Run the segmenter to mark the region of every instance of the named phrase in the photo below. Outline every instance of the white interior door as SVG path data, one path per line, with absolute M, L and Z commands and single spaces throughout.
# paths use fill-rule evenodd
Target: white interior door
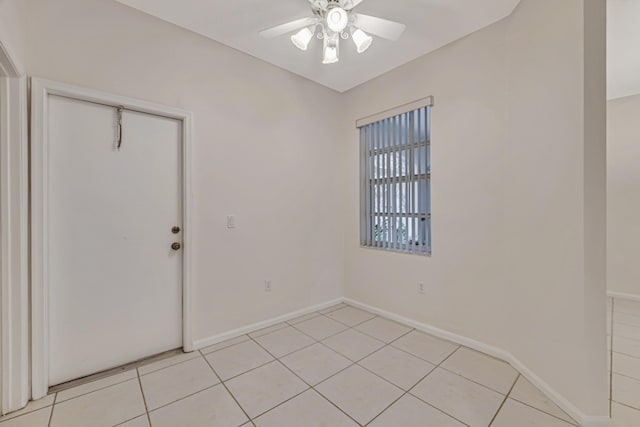
M 117 150 L 117 110 L 113 107 L 50 95 L 48 104 L 49 254 L 49 386 L 58 384 L 182 346 L 182 251 L 173 249 L 172 243 L 181 241 L 182 231 L 173 234 L 172 227 L 182 227 L 181 121 L 124 110 L 122 114 L 122 146 Z

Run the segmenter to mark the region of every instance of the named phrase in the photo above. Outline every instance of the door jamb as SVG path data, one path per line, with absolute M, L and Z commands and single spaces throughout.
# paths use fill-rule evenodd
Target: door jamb
M 183 242 L 183 269 L 182 280 L 183 314 L 182 325 L 183 349 L 187 352 L 194 350 L 192 331 L 192 288 L 191 259 L 192 255 L 191 222 L 191 143 L 193 116 L 191 112 L 171 107 L 66 84 L 38 78 L 31 78 L 31 255 L 32 294 L 31 298 L 32 328 L 32 398 L 37 399 L 46 395 L 48 390 L 48 362 L 49 350 L 48 317 L 48 194 L 48 95 L 57 95 L 81 100 L 124 108 L 175 119 L 182 122 L 182 188 L 183 223 L 184 227 Z
M 15 60 L 0 39 L 0 236 L 0 396 L 0 414 L 5 414 L 20 409 L 25 406 L 30 396 L 29 367 L 29 307 L 28 198 L 28 174 L 27 81 Z

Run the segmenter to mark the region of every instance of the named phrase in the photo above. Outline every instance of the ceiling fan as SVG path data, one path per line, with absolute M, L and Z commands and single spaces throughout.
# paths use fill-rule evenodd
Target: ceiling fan
M 314 16 L 296 20 L 264 30 L 259 33 L 262 37 L 269 38 L 277 37 L 294 31 L 298 31 L 290 37 L 293 44 L 301 50 L 306 51 L 310 42 L 320 27 L 317 38 L 323 40 L 323 64 L 331 64 L 339 61 L 339 51 L 340 39 L 346 40 L 351 37 L 358 53 L 363 53 L 371 46 L 373 39 L 368 33 L 393 41 L 398 40 L 407 26 L 403 24 L 376 17 L 352 12 L 363 0 L 308 0 Z

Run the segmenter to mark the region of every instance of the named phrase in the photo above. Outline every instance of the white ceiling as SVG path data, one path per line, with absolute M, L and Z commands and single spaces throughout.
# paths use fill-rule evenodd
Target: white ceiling
M 340 92 L 346 91 L 386 72 L 495 22 L 509 15 L 521 0 L 366 0 L 355 9 L 359 13 L 377 16 L 406 24 L 407 29 L 399 41 L 391 42 L 375 37 L 371 49 L 358 56 L 350 40 L 341 45 L 341 60 L 338 64 L 321 65 L 321 41 L 314 40 L 306 53 L 297 49 L 291 44 L 288 35 L 273 39 L 264 39 L 257 35 L 259 31 L 294 19 L 312 16 L 308 0 L 115 0 L 205 36 Z M 639 0 L 626 0 L 639 3 Z
M 640 0 L 608 0 L 608 39 L 607 43 L 608 55 L 607 61 L 608 65 L 608 98 L 613 99 L 640 93 Z

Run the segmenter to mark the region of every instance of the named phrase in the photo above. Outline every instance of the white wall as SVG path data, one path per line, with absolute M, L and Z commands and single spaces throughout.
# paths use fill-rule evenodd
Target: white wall
M 588 0 L 588 11 L 581 0 L 524 0 L 510 18 L 386 74 L 347 93 L 347 142 L 343 152 L 348 161 L 347 175 L 346 296 L 510 351 L 523 363 L 587 415 L 607 415 L 607 395 L 605 329 L 604 231 L 604 75 L 603 46 L 590 46 L 603 39 L 604 3 Z M 388 253 L 359 247 L 358 153 L 355 119 L 429 95 L 436 96 L 432 115 L 433 257 Z M 593 40 L 585 38 L 585 20 L 595 21 Z M 590 182 L 584 177 L 587 163 L 596 171 Z M 417 295 L 417 282 L 426 283 L 426 296 Z M 583 107 L 587 98 L 597 106 L 592 112 Z M 593 132 L 593 140 L 585 141 L 586 132 Z M 585 71 L 585 60 L 594 71 Z M 599 248 L 586 246 L 587 239 Z
M 605 414 L 608 391 L 605 366 L 606 227 L 606 170 L 605 3 L 599 0 L 575 1 L 530 1 L 522 3 L 510 21 L 510 130 L 507 156 L 508 174 L 507 211 L 509 243 L 507 247 L 507 262 L 513 301 L 511 318 L 518 319 L 510 345 L 514 352 L 539 375 L 588 413 Z
M 626 97 L 608 101 L 607 174 L 608 241 L 607 246 L 608 257 L 607 278 L 609 291 L 640 296 L 640 230 L 640 95 Z
M 0 43 L 12 61 L 19 74 L 24 73 L 23 58 L 26 48 L 26 35 L 22 24 L 26 21 L 25 16 L 25 2 L 20 0 L 0 0 Z
M 343 274 L 342 231 L 342 177 L 336 172 L 335 155 L 342 143 L 336 126 L 339 95 L 316 84 L 192 33 L 109 0 L 34 0 L 29 2 L 27 73 L 32 75 L 143 99 L 193 111 L 195 118 L 193 149 L 193 205 L 195 339 L 201 339 L 342 296 Z M 228 231 L 225 220 L 228 213 L 237 215 L 238 229 Z M 264 293 L 264 278 L 272 281 L 273 292 Z

